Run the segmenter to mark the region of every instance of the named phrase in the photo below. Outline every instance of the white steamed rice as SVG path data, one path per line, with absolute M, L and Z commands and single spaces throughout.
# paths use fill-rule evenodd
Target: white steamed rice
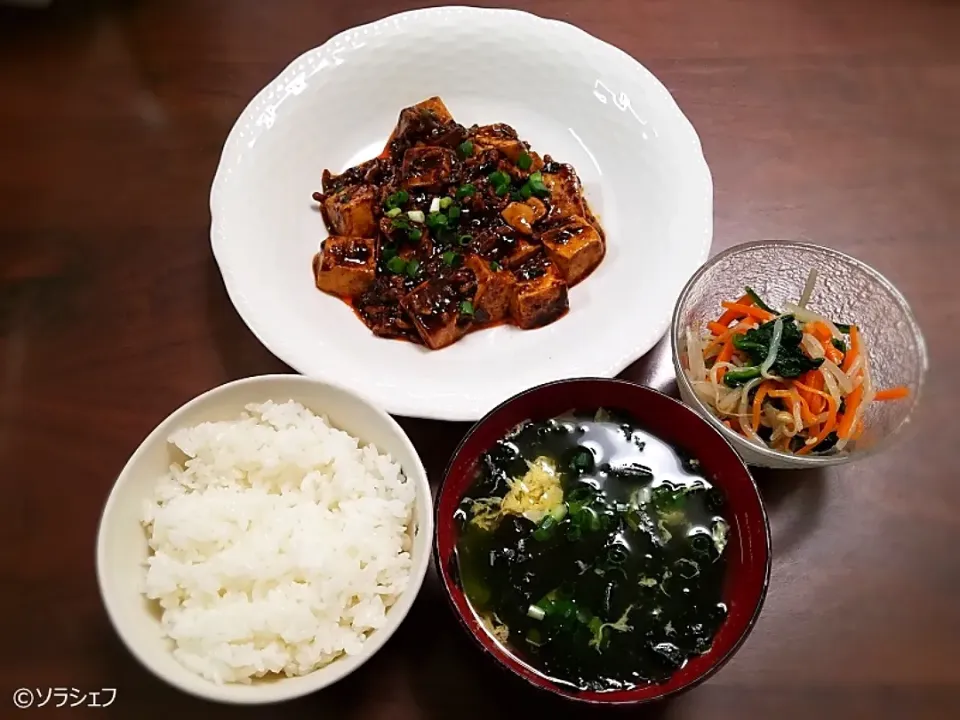
M 359 653 L 368 634 L 386 623 L 386 612 L 406 587 L 411 569 L 411 524 L 416 488 L 390 456 L 333 427 L 298 403 L 251 405 L 237 421 L 208 423 L 176 431 L 169 439 L 188 457 L 184 465 L 174 465 L 157 485 L 154 497 L 145 504 L 143 519 L 152 552 L 146 571 L 144 594 L 161 605 L 163 631 L 175 642 L 174 655 L 188 669 L 215 682 L 247 682 L 270 673 L 302 676 L 345 654 Z

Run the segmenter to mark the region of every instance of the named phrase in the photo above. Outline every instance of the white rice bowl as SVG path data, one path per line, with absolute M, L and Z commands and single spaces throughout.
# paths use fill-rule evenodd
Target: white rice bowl
M 147 561 L 142 592 L 162 608 L 161 630 L 174 644 L 173 654 L 184 667 L 215 683 L 250 683 L 253 678 L 275 675 L 298 676 L 308 674 L 341 656 L 361 654 L 369 634 L 387 624 L 387 611 L 410 583 L 413 510 L 418 489 L 391 457 L 328 424 L 326 420 L 293 401 L 247 405 L 245 415 L 233 421 L 206 422 L 174 431 L 169 439 L 187 458 L 158 480 L 152 497 L 144 503 L 141 519 L 152 551 Z

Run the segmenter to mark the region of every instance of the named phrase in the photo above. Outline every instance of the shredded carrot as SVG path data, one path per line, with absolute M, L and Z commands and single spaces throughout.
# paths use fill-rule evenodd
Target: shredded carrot
M 730 323 L 736 320 L 743 318 L 746 313 L 730 310 L 729 309 L 718 318 L 717 323 L 724 326 L 729 326 Z M 737 305 L 749 306 L 753 304 L 753 301 L 749 294 L 745 294 L 739 298 L 736 302 Z
M 809 408 L 812 408 L 813 404 L 813 400 L 816 396 L 813 395 L 804 390 L 798 388 L 797 390 L 800 396 Z M 800 379 L 806 381 L 809 385 L 809 372 L 802 374 Z
M 810 380 L 807 384 L 816 391 L 822 392 L 825 387 L 825 380 L 823 374 L 818 370 L 812 370 L 807 374 L 810 375 Z M 814 394 L 813 397 L 815 404 L 811 404 L 811 410 L 819 415 L 827 410 L 827 403 L 822 394 Z
M 733 358 L 735 347 L 731 336 L 723 346 L 721 351 L 716 360 L 716 363 L 729 363 Z M 722 367 L 717 370 L 717 377 L 718 381 L 722 381 L 726 373 L 728 368 Z
M 765 322 L 774 319 L 775 315 L 755 306 L 738 303 L 725 302 L 721 303 L 723 307 L 743 315 L 750 316 Z
M 793 387 L 791 391 L 794 396 L 794 401 L 800 403 L 800 414 L 805 426 L 809 427 L 816 424 L 816 417 L 812 412 L 809 407 L 807 400 L 801 396 L 799 390 Z
M 849 439 L 852 431 L 857 412 L 863 398 L 863 385 L 861 384 L 854 389 L 845 400 L 845 411 L 837 430 L 838 437 L 842 439 Z
M 838 404 L 832 395 L 795 381 L 795 385 L 800 389 L 816 394 L 822 397 L 826 400 L 828 407 L 828 416 L 822 426 L 819 433 L 810 441 L 810 439 L 796 454 L 806 454 L 816 448 L 833 430 L 836 425 L 837 417 Z
M 756 322 L 750 317 L 744 319 L 737 325 L 727 331 L 722 335 L 711 340 L 704 349 L 704 353 L 706 354 L 717 346 L 721 345 L 731 339 L 734 334 L 744 333 L 755 326 Z
M 727 332 L 729 329 L 727 326 L 720 323 L 711 321 L 707 325 L 708 329 L 716 336 L 720 336 Z
M 770 381 L 764 381 L 758 387 L 755 393 L 752 406 L 752 411 L 751 424 L 755 433 L 760 427 L 760 418 L 763 400 L 770 390 L 775 385 Z
M 851 342 L 849 351 L 846 354 L 842 363 L 841 368 L 844 372 L 848 372 L 854 361 L 860 352 L 860 338 L 858 328 L 854 325 L 850 325 L 850 334 Z
M 833 335 L 830 329 L 822 322 L 818 321 L 813 324 L 815 336 L 823 343 L 832 343 Z
M 880 401 L 894 400 L 906 398 L 910 395 L 910 391 L 908 387 L 904 386 L 900 386 L 892 388 L 879 391 L 875 394 L 874 399 Z
M 824 350 L 826 359 L 835 364 L 840 365 L 844 358 L 844 353 L 831 344 L 824 345 Z

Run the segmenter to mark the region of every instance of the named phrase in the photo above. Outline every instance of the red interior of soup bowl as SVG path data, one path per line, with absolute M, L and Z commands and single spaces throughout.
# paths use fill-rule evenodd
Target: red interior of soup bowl
M 531 389 L 498 406 L 470 430 L 450 462 L 436 504 L 437 513 L 435 555 L 443 584 L 457 618 L 482 648 L 506 668 L 538 687 L 571 699 L 603 704 L 629 704 L 656 700 L 688 689 L 717 671 L 743 643 L 755 623 L 765 597 L 770 571 L 771 547 L 768 521 L 755 484 L 741 459 L 723 437 L 695 413 L 677 401 L 651 389 L 623 381 L 603 379 L 578 379 L 556 382 Z M 525 420 L 543 421 L 572 410 L 592 411 L 602 407 L 628 411 L 642 428 L 698 459 L 706 477 L 725 494 L 727 503 L 726 518 L 731 526 L 727 548 L 728 564 L 723 597 L 730 611 L 706 654 L 693 658 L 665 683 L 645 685 L 631 690 L 611 692 L 583 692 L 553 682 L 501 647 L 485 630 L 470 607 L 459 583 L 454 550 L 459 536 L 454 514 L 460 501 L 474 479 L 480 456 L 511 429 Z

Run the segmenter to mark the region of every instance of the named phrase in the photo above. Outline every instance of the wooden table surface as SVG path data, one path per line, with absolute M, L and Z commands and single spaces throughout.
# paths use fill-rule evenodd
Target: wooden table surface
M 146 433 L 178 405 L 208 388 L 246 375 L 290 371 L 254 340 L 229 303 L 209 249 L 208 190 L 225 135 L 247 100 L 294 57 L 340 30 L 416 5 L 402 0 L 259 0 L 87 2 L 60 0 L 48 11 L 0 10 L 0 466 L 5 498 L 0 503 L 0 626 L 5 647 L 0 664 L 0 717 L 12 714 L 15 688 L 117 689 L 115 702 L 100 714 L 119 718 L 258 717 L 411 718 L 588 715 L 543 698 L 488 665 L 456 626 L 432 574 L 401 630 L 374 659 L 337 687 L 288 705 L 255 709 L 212 706 L 167 688 L 136 663 L 116 638 L 101 607 L 94 575 L 94 540 L 99 513 L 117 471 Z M 763 237 L 805 238 L 850 252 L 875 266 L 901 288 L 917 310 L 929 344 L 931 367 L 913 441 L 852 467 L 812 474 L 756 473 L 771 514 L 775 557 L 766 607 L 748 643 L 709 683 L 669 703 L 616 714 L 655 718 L 957 718 L 960 714 L 960 481 L 955 457 L 958 390 L 947 371 L 960 352 L 960 281 L 960 5 L 942 0 L 524 0 L 516 4 L 541 15 L 565 19 L 628 51 L 662 79 L 701 135 L 715 183 L 715 250 Z M 403 420 L 435 482 L 465 425 Z M 623 375 L 662 388 L 672 383 L 663 343 Z

